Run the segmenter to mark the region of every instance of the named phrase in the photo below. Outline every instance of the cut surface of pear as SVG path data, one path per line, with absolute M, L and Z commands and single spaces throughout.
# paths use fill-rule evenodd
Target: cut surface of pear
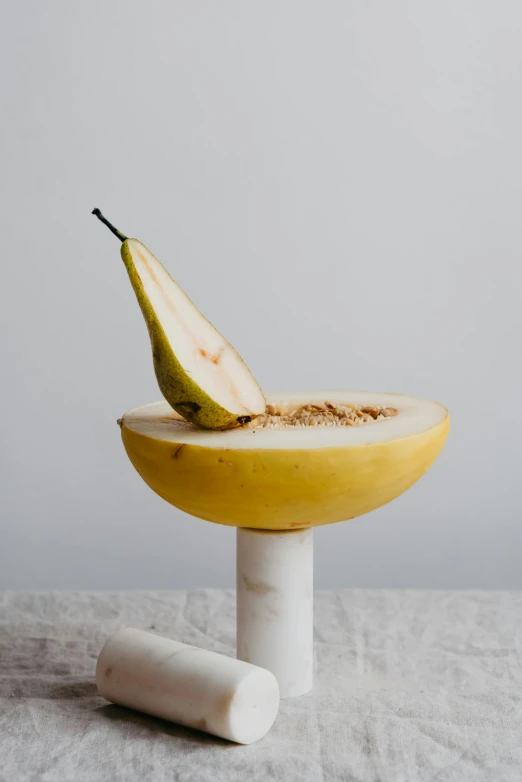
M 427 471 L 442 449 L 449 431 L 449 414 L 441 404 L 404 395 L 353 391 L 326 391 L 267 394 L 268 409 L 284 414 L 304 405 L 324 405 L 326 399 L 336 408 L 348 407 L 385 409 L 395 414 L 352 426 L 304 425 L 275 428 L 266 425 L 215 432 L 199 430 L 177 416 L 162 402 L 144 406 L 126 413 L 120 421 L 124 446 L 134 467 L 149 486 L 164 499 L 192 515 L 221 524 L 262 529 L 293 529 L 332 523 L 362 515 L 391 501 L 409 488 Z
M 265 400 L 258 384 L 236 351 L 199 311 L 151 252 L 138 240 L 125 237 L 112 227 L 98 210 L 93 211 L 122 240 L 121 255 L 148 328 L 153 354 L 153 363 L 159 387 L 170 406 L 184 418 L 199 427 L 212 430 L 224 429 L 247 422 L 265 411 Z
M 247 367 L 234 349 L 204 317 L 149 250 L 138 240 L 130 239 L 123 243 L 121 253 L 148 327 L 151 338 L 155 371 L 159 386 L 168 403 L 184 418 L 201 427 L 212 429 L 221 429 L 263 413 L 265 409 L 265 401 L 262 392 Z

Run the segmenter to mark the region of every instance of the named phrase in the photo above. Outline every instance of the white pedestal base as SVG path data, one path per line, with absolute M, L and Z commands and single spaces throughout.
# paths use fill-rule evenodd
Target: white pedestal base
M 313 685 L 313 528 L 293 531 L 277 532 L 238 528 L 237 533 L 237 658 L 267 669 L 273 673 L 278 681 L 282 698 L 296 697 L 309 691 Z

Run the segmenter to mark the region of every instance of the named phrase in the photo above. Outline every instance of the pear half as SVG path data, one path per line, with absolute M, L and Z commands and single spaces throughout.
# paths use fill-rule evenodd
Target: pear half
M 265 401 L 260 387 L 236 351 L 204 317 L 154 256 L 140 241 L 123 236 L 103 215 L 98 208 L 92 211 L 121 241 L 121 255 L 148 329 L 152 347 L 154 368 L 159 387 L 169 405 L 185 419 L 202 428 L 217 430 L 244 424 L 265 411 Z
M 401 395 L 352 391 L 330 392 L 275 393 L 267 396 L 270 408 L 284 412 L 306 404 L 323 404 L 326 399 L 336 406 L 348 405 L 393 408 L 395 415 L 355 426 L 300 426 L 276 429 L 263 427 L 241 428 L 223 432 L 204 432 L 187 423 L 171 412 L 165 403 L 152 404 L 127 412 L 120 421 L 125 449 L 134 467 L 149 486 L 165 500 L 192 515 L 221 524 L 272 530 L 286 530 L 333 523 L 361 515 L 388 503 L 413 485 L 432 465 L 445 443 L 449 428 L 449 414 L 441 404 Z

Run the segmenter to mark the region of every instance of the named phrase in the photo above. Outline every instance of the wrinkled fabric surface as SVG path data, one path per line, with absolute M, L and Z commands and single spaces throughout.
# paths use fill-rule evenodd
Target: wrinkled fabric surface
M 235 599 L 233 591 L 203 590 L 187 592 L 4 593 L 0 599 L 0 780 L 7 782 L 147 782 L 263 782 L 270 780 L 285 782 L 422 782 L 426 780 L 478 782 L 522 782 L 522 593 L 365 590 L 345 590 L 315 593 L 316 684 L 309 696 L 283 701 L 273 730 L 255 745 L 240 746 L 106 703 L 97 693 L 94 681 L 96 657 L 109 634 L 124 626 L 137 627 L 226 654 L 233 654 L 235 638 Z

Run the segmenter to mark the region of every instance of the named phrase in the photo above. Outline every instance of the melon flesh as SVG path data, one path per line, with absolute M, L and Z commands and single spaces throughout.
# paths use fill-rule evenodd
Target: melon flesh
M 398 414 L 385 420 L 374 421 L 357 427 L 290 427 L 283 429 L 256 428 L 255 424 L 248 427 L 217 432 L 198 429 L 175 414 L 165 402 L 153 403 L 128 412 L 122 419 L 127 427 L 145 436 L 174 443 L 181 443 L 213 448 L 238 449 L 311 449 L 363 445 L 400 439 L 422 433 L 443 422 L 447 416 L 447 410 L 437 403 L 403 395 L 357 391 L 321 391 L 317 392 L 299 392 L 273 393 L 266 396 L 267 403 L 284 413 L 305 404 L 323 405 L 326 399 L 336 405 L 354 405 L 361 407 L 393 408 Z
M 133 465 L 148 485 L 166 501 L 194 516 L 221 524 L 272 530 L 288 530 L 332 523 L 355 517 L 373 510 L 394 499 L 414 484 L 432 464 L 442 449 L 449 429 L 449 415 L 442 405 L 408 396 L 352 391 L 340 392 L 323 391 L 271 394 L 267 396 L 268 404 L 283 411 L 309 403 L 321 404 L 326 400 L 337 405 L 373 406 L 397 409 L 397 415 L 356 426 L 265 428 L 242 428 L 216 432 L 201 430 L 183 420 L 164 402 L 137 408 L 124 415 L 120 422 L 124 446 Z

